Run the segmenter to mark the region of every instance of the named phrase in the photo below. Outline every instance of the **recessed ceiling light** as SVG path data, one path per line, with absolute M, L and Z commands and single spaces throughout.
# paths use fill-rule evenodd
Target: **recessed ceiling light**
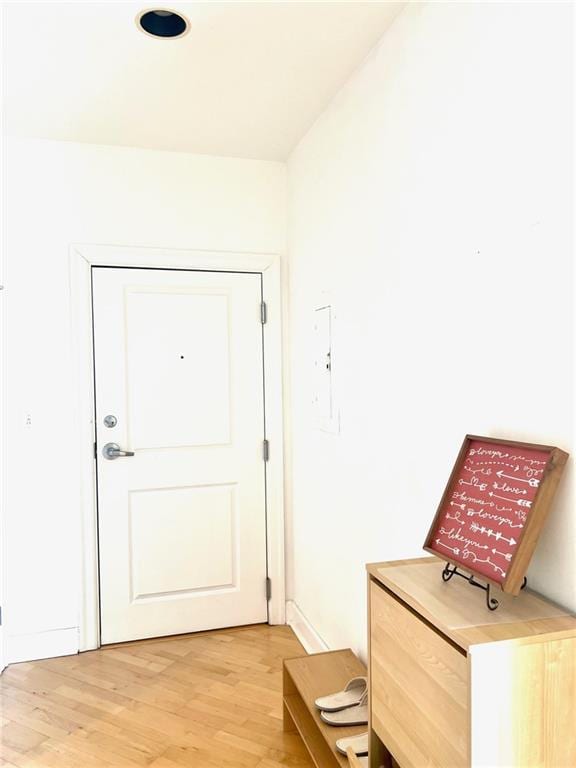
M 183 36 L 188 31 L 189 25 L 187 20 L 181 15 L 173 11 L 166 9 L 152 9 L 154 10 L 143 11 L 137 18 L 137 23 L 141 30 L 150 36 L 162 38 L 174 38 Z

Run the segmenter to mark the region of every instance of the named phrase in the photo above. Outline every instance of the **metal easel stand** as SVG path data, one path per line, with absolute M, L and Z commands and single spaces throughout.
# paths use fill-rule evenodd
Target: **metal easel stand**
M 443 581 L 447 582 L 455 575 L 464 579 L 471 585 L 485 591 L 486 595 L 486 604 L 488 609 L 492 611 L 496 610 L 499 606 L 499 601 L 492 597 L 491 596 L 490 591 L 491 587 L 489 583 L 484 584 L 476 580 L 473 575 L 468 575 L 459 571 L 458 570 L 457 566 L 451 566 L 449 562 L 447 562 L 442 572 L 442 577 Z M 521 589 L 525 588 L 527 584 L 527 580 L 525 576 L 523 582 Z

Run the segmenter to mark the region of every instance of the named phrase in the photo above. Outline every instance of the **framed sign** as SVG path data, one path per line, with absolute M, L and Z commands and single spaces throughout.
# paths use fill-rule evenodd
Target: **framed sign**
M 517 595 L 522 587 L 526 571 L 550 508 L 554 494 L 568 456 L 566 452 L 554 447 L 467 435 L 462 446 L 423 548 L 449 563 L 500 587 L 506 593 Z

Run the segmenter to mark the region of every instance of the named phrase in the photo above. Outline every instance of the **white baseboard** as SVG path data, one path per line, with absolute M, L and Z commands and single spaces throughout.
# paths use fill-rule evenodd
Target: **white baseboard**
M 6 637 L 5 656 L 5 662 L 9 664 L 62 656 L 78 654 L 79 645 L 79 631 L 77 627 L 69 628 L 29 634 L 14 635 Z
M 318 634 L 294 601 L 287 601 L 286 606 L 286 623 L 290 626 L 308 654 L 323 652 L 329 650 L 327 645 Z

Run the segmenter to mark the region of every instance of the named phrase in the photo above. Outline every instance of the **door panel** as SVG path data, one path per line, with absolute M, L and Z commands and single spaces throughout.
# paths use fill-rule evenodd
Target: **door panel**
M 132 592 L 134 600 L 156 596 L 164 596 L 225 587 L 237 587 L 236 565 L 234 556 L 236 547 L 235 522 L 236 511 L 235 485 L 137 491 L 130 494 L 130 549 Z M 175 541 L 172 533 L 176 529 L 180 537 Z
M 126 316 L 128 363 L 128 435 L 134 448 L 149 448 L 224 444 L 230 442 L 230 368 L 228 299 L 226 295 L 205 295 L 194 293 L 163 293 L 131 289 L 126 296 Z M 164 393 L 162 399 L 158 399 L 158 392 Z
M 261 294 L 260 275 L 95 267 L 93 281 L 102 642 L 106 643 L 267 621 L 264 463 L 261 456 L 264 425 L 262 336 L 259 313 Z M 108 460 L 101 453 L 108 442 L 134 454 Z M 111 415 L 117 420 L 113 427 L 105 426 L 104 418 Z

